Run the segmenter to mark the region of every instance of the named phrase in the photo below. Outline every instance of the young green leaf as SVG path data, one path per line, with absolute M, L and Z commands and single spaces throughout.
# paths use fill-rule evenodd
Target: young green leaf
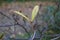
M 18 14 L 23 17 L 29 21 L 30 21 L 30 19 L 24 15 L 25 14 L 18 12 L 20 11 L 12 11 Z
M 32 12 L 32 16 L 31 19 L 32 17 L 31 21 L 33 21 L 35 18 L 38 12 L 39 8 L 38 4 L 37 6 L 35 6 Z

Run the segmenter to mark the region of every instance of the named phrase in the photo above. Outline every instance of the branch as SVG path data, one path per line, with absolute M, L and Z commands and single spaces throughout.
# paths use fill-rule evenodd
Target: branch
M 31 35 L 29 33 L 23 25 L 19 24 L 16 24 L 23 28 L 28 35 Z
M 41 30 L 40 40 L 42 40 L 45 35 L 45 32 L 48 30 L 48 26 L 44 27 L 46 28 L 43 28 L 42 32 Z
M 18 25 L 24 29 L 26 33 L 29 33 L 24 26 L 20 24 L 15 24 L 13 25 L 0 25 L 0 27 L 9 27 L 13 26 Z M 27 34 L 29 35 L 31 34 Z
M 52 39 L 50 40 L 58 40 L 56 39 L 60 38 L 60 36 L 58 36 Z
M 17 16 L 13 14 L 12 16 L 14 21 L 15 21 L 15 25 L 16 24 L 23 28 L 28 35 L 30 35 L 26 28 L 22 25 L 20 24 L 19 23 L 17 20 L 18 19 L 13 16 Z
M 8 19 L 12 19 L 3 13 L 1 12 L 0 12 L 0 14 L 8 18 Z
M 50 35 L 44 35 L 46 36 L 53 37 L 60 36 L 60 34 L 54 34 Z
M 17 22 L 17 19 L 13 18 L 14 22 L 15 21 L 14 25 L 9 25 L 11 24 L 7 25 L 0 25 L 0 27 L 9 27 L 13 26 L 18 25 L 24 29 L 27 34 L 28 32 L 28 35 L 30 35 L 28 31 L 27 31 L 25 27 Z M 1 12 L 0 12 L 0 14 L 8 18 L 8 19 L 12 19 L 3 13 Z
M 29 40 L 34 40 L 36 34 L 36 30 L 34 30 L 33 36 L 32 34 Z
M 0 27 L 10 27 L 18 24 L 13 24 L 15 25 L 0 25 Z

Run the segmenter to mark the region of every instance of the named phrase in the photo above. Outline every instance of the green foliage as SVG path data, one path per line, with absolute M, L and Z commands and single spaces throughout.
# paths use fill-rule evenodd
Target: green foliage
M 41 40 L 49 40 L 53 37 L 46 37 L 48 36 L 42 38 L 44 39 Z
M 57 26 L 60 26 L 60 11 L 56 13 L 55 18 L 55 22 Z
M 49 1 L 53 2 L 57 2 L 55 1 L 60 2 L 60 0 L 0 0 L 0 6 L 3 2 L 7 2 L 10 3 L 15 1 L 16 2 L 21 2 L 32 1 L 32 2 L 35 1 L 40 1 L 45 2 L 46 1 L 51 2 Z
M 13 1 L 14 0 L 6 0 L 4 1 L 9 3 Z
M 16 37 L 18 38 L 25 39 L 29 38 L 29 35 L 26 33 L 22 35 L 18 35 L 17 33 Z
M 2 39 L 4 35 L 3 33 L 0 33 L 0 39 Z
M 48 31 L 46 32 L 46 35 L 51 35 L 51 34 L 60 34 L 60 10 L 58 10 L 58 12 L 55 13 L 55 17 L 53 13 L 55 12 L 56 9 L 58 8 L 52 5 L 52 6 L 49 6 L 48 4 L 47 9 L 48 9 L 47 15 L 46 13 L 43 15 L 44 16 L 44 21 L 48 23 L 48 27 L 49 28 Z M 48 36 L 47 38 L 46 36 L 43 38 L 43 40 L 50 40 L 52 38 Z M 49 22 L 49 23 L 48 22 Z M 52 37 L 53 38 L 53 37 Z

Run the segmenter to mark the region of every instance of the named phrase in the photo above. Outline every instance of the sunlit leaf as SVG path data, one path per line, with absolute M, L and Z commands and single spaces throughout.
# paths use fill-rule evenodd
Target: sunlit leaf
M 37 6 L 35 6 L 32 12 L 32 16 L 31 19 L 32 17 L 31 21 L 33 21 L 35 18 L 38 12 L 39 8 L 38 4 Z
M 29 21 L 30 21 L 30 19 L 24 15 L 25 14 L 18 12 L 20 11 L 12 11 L 18 14 L 23 17 Z

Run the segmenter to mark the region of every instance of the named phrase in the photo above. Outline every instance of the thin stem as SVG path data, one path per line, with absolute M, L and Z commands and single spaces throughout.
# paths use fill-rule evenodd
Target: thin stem
M 12 19 L 3 13 L 1 12 L 0 12 L 0 14 L 8 18 L 8 19 Z

